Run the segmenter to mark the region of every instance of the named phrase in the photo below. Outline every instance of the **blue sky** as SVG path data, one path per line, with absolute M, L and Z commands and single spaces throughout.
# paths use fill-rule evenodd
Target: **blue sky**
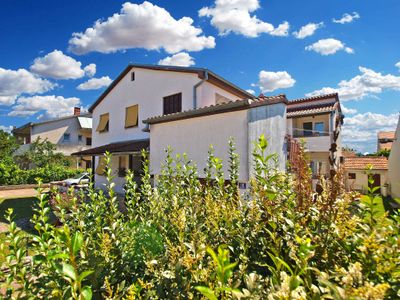
M 14 125 L 19 126 L 29 121 L 70 114 L 74 105 L 88 107 L 101 94 L 107 84 L 118 75 L 128 63 L 193 65 L 210 69 L 243 88 L 270 95 L 285 93 L 289 99 L 337 91 L 345 108 L 344 143 L 361 151 L 374 151 L 376 147 L 376 131 L 394 129 L 397 123 L 400 103 L 400 2 L 396 0 L 374 1 L 370 0 L 294 1 L 262 0 L 173 1 L 129 2 L 112 0 L 94 1 L 54 1 L 2 0 L 0 6 L 0 116 L 0 128 L 7 129 Z

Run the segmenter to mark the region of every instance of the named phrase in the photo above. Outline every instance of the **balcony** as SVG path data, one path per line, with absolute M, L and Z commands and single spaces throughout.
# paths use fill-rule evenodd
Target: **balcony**
M 314 152 L 328 152 L 331 145 L 331 133 L 324 131 L 306 130 L 298 128 L 293 128 L 292 132 L 292 136 L 297 139 L 301 139 L 305 141 L 305 147 L 307 151 Z

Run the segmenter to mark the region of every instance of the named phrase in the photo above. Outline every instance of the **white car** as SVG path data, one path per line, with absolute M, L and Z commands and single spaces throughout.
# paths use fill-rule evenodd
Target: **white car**
M 79 174 L 73 178 L 66 179 L 62 181 L 63 185 L 64 186 L 69 187 L 79 185 L 88 185 L 90 181 L 89 173 L 86 172 L 84 173 Z

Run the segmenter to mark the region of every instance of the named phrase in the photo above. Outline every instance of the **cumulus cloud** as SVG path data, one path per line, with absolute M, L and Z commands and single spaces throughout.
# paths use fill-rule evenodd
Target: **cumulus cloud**
M 303 39 L 305 38 L 313 35 L 317 29 L 323 27 L 324 23 L 322 22 L 318 23 L 310 23 L 301 27 L 299 31 L 295 32 L 293 32 L 293 35 L 298 39 Z
M 382 73 L 363 67 L 359 67 L 360 74 L 354 77 L 349 80 L 343 80 L 338 83 L 338 87 L 334 88 L 330 87 L 323 87 L 322 89 L 311 92 L 306 96 L 314 96 L 323 94 L 336 92 L 339 93 L 341 100 L 359 100 L 365 97 L 381 93 L 385 90 L 400 90 L 400 76 L 396 76 L 391 74 L 383 75 Z
M 346 107 L 342 104 L 341 103 L 341 108 L 343 113 L 346 114 L 351 114 L 349 115 L 357 113 L 357 109 L 354 109 Z
M 93 76 L 96 71 L 96 64 L 91 64 L 82 69 L 82 63 L 69 56 L 65 55 L 62 51 L 55 50 L 42 57 L 36 58 L 30 68 L 32 72 L 44 77 L 48 77 L 56 79 L 75 79 L 83 77 L 86 74 Z
M 55 87 L 55 85 L 49 81 L 41 78 L 24 69 L 12 70 L 0 68 L 0 105 L 6 105 L 8 106 L 13 104 L 18 96 L 22 94 L 34 94 L 47 92 Z
M 96 64 L 93 63 L 88 65 L 84 68 L 85 75 L 89 77 L 93 77 L 96 73 Z
M 257 84 L 253 84 L 253 86 L 258 86 L 264 94 L 264 92 L 270 92 L 274 91 L 278 89 L 287 88 L 293 87 L 296 81 L 297 80 L 294 80 L 288 72 L 284 71 L 273 72 L 262 70 L 259 74 L 259 81 Z
M 353 14 L 345 13 L 344 13 L 340 19 L 332 19 L 333 22 L 336 23 L 342 24 L 349 23 L 353 22 L 355 19 L 359 19 L 360 17 L 360 15 L 356 12 L 351 13 Z
M 362 152 L 376 152 L 376 147 L 377 133 L 380 131 L 388 131 L 395 130 L 398 120 L 398 113 L 386 115 L 369 112 L 358 114 L 351 117 L 345 117 L 342 134 L 343 143 Z
M 16 105 L 13 106 L 11 111 L 7 114 L 10 116 L 31 116 L 35 114 L 40 112 L 42 113 L 41 117 L 46 118 L 50 118 L 61 117 L 65 116 L 72 115 L 73 111 L 73 107 L 80 106 L 80 99 L 75 97 L 65 98 L 62 96 L 49 95 L 47 96 L 43 96 L 21 97 L 17 99 Z
M 78 85 L 77 89 L 80 90 L 94 90 L 102 88 L 107 86 L 111 84 L 112 81 L 110 77 L 106 76 L 104 76 L 100 78 L 92 78 L 85 82 Z
M 347 47 L 346 48 L 344 43 L 339 40 L 331 38 L 327 38 L 329 39 L 322 39 L 311 45 L 305 47 L 306 50 L 310 51 L 314 51 L 322 55 L 330 55 L 334 54 L 338 51 L 342 50 L 350 54 L 354 53 L 354 49 Z
M 191 66 L 195 64 L 193 57 L 191 57 L 188 53 L 184 52 L 180 52 L 171 56 L 169 56 L 163 59 L 159 60 L 158 64 L 161 65 L 180 66 L 186 67 Z
M 255 91 L 252 89 L 247 89 L 246 92 L 251 93 L 249 94 L 255 95 Z
M 398 68 L 399 68 L 399 72 L 400 70 L 400 61 L 394 65 Z
M 199 10 L 199 17 L 211 17 L 211 24 L 218 29 L 220 35 L 225 35 L 231 33 L 231 32 L 249 37 L 256 37 L 263 33 L 265 33 L 277 36 L 288 36 L 289 23 L 285 22 L 281 24 L 276 28 L 271 24 L 258 19 L 256 15 L 250 15 L 260 7 L 259 0 L 216 0 L 214 6 L 208 7 L 204 7 Z
M 164 49 L 169 53 L 176 53 L 184 50 L 191 51 L 200 51 L 206 48 L 215 48 L 215 39 L 211 36 L 204 36 L 201 29 L 193 26 L 193 20 L 189 17 L 184 17 L 178 20 L 174 19 L 167 10 L 146 1 L 141 4 L 135 4 L 127 2 L 123 4 L 120 13 L 116 13 L 105 21 L 97 20 L 93 26 L 80 33 L 74 33 L 72 38 L 69 41 L 69 50 L 76 54 L 83 54 L 94 51 L 105 53 L 109 53 L 132 48 L 143 48 L 149 50 L 155 50 Z
M 0 130 L 10 133 L 12 131 L 13 127 L 14 126 L 6 126 L 0 125 Z

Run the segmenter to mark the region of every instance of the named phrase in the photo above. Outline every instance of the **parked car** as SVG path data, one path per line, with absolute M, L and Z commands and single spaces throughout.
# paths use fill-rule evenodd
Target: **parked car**
M 90 181 L 89 173 L 85 172 L 77 175 L 73 178 L 66 179 L 62 181 L 63 186 L 69 187 L 79 185 L 88 185 Z

